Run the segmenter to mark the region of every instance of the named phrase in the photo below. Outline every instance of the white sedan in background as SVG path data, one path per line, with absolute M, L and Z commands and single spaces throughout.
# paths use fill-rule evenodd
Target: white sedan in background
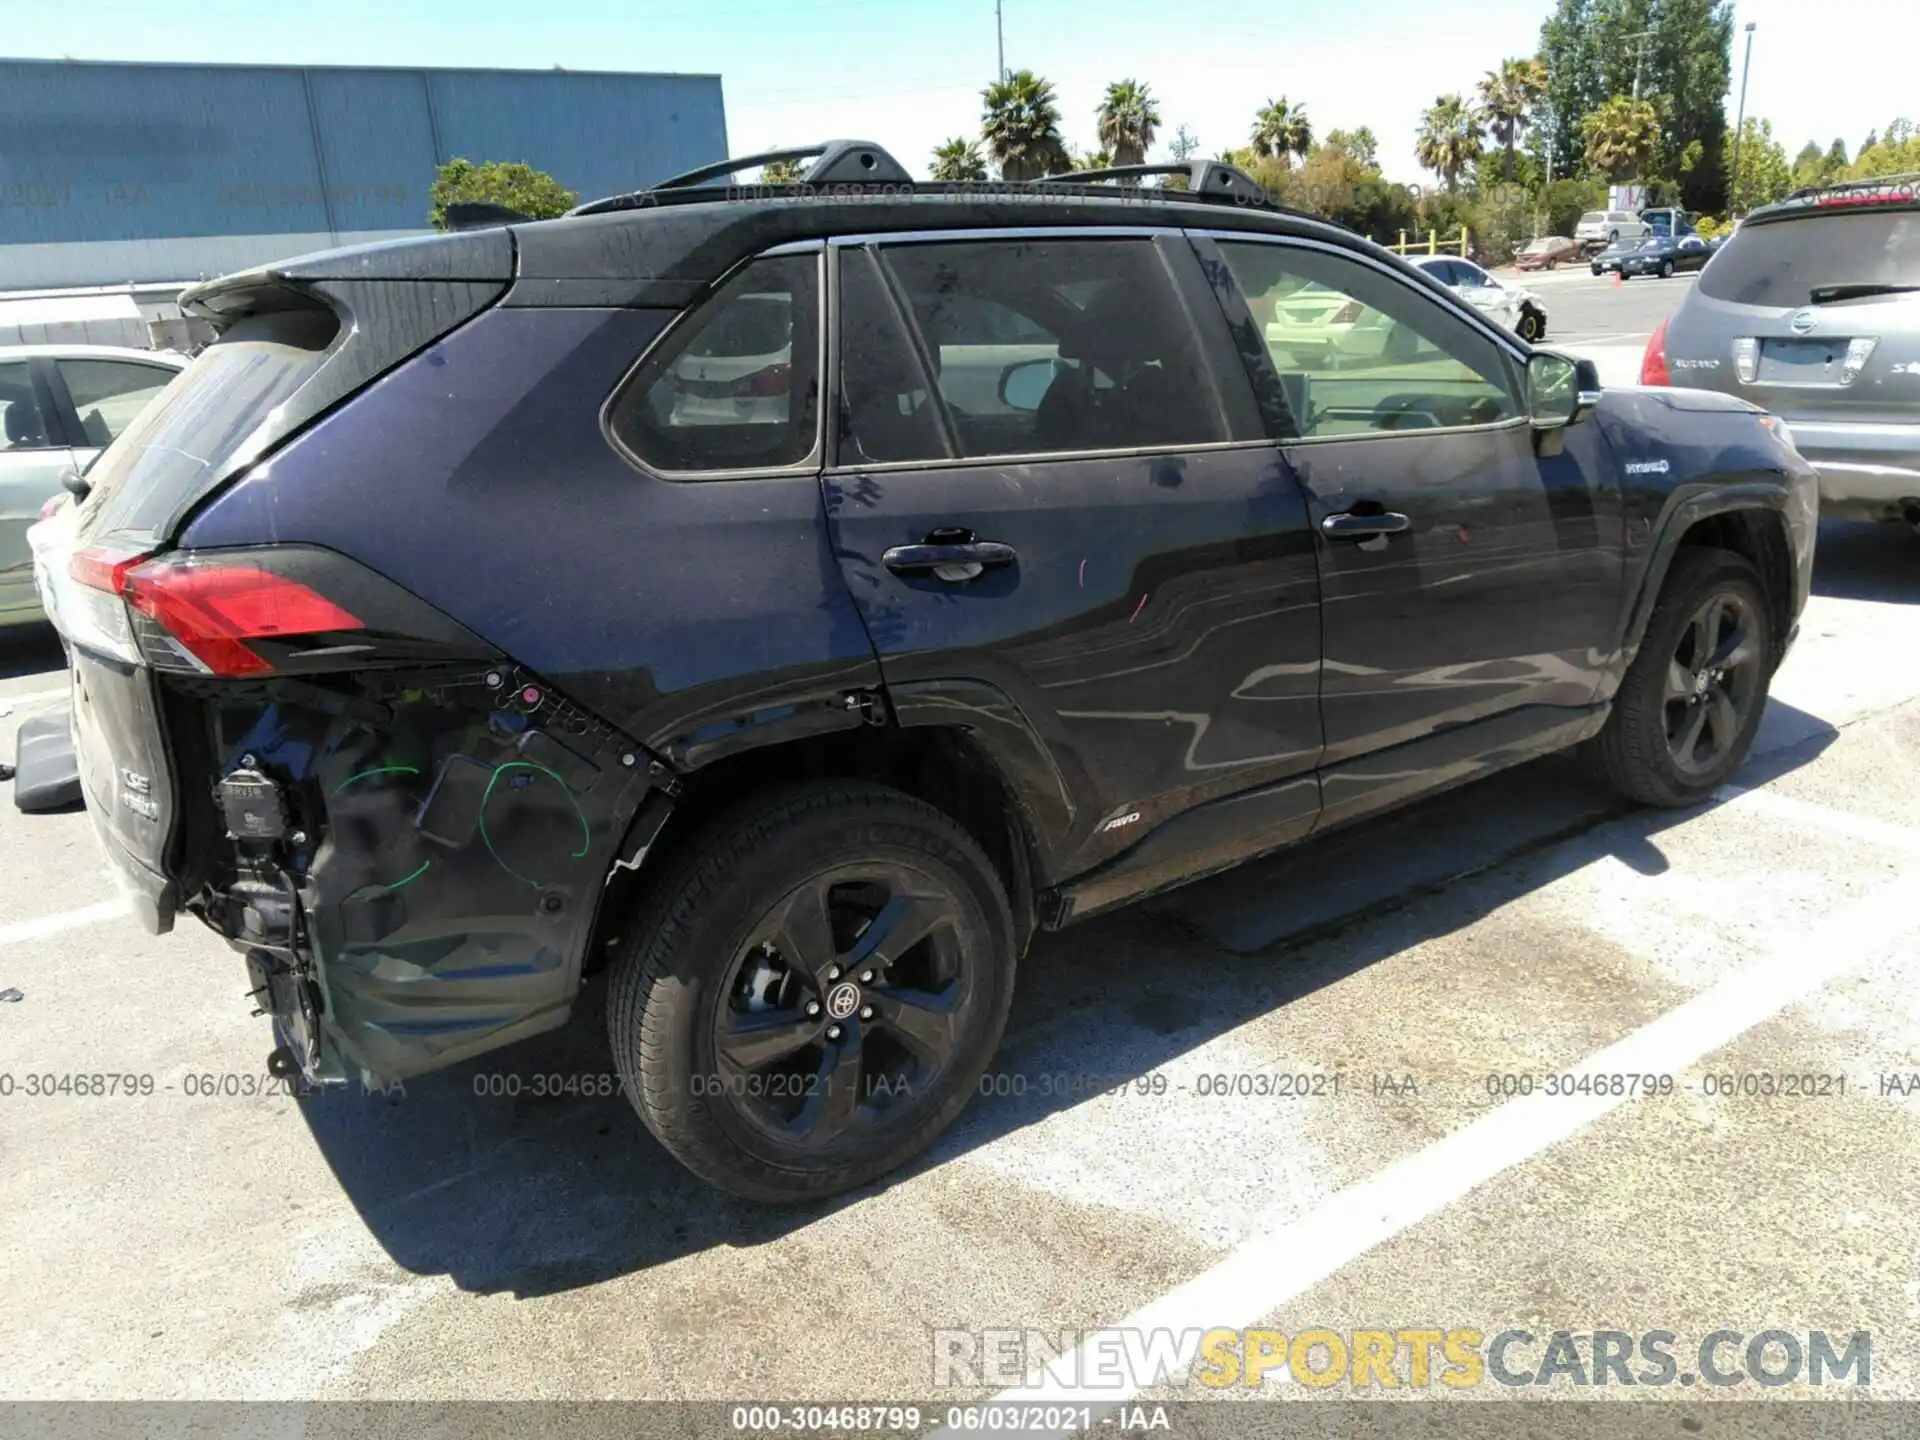
M 1500 282 L 1475 263 L 1461 258 L 1442 255 L 1414 255 L 1407 258 L 1492 320 L 1530 342 L 1537 342 L 1545 337 L 1547 316 L 1544 307 L 1532 291 Z
M 42 619 L 42 605 L 33 574 L 27 530 L 63 493 L 63 477 L 87 466 L 189 362 L 182 354 L 96 345 L 73 344 L 0 347 L 0 631 Z

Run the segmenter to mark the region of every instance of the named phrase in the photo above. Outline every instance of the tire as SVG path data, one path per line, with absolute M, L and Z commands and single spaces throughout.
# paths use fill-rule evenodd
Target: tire
M 1674 267 L 1671 260 L 1662 260 L 1659 270 L 1660 278 L 1666 279 L 1671 278 L 1674 273 Z
M 1608 243 L 1609 247 L 1617 245 L 1620 238 L 1619 232 L 1616 230 L 1610 232 L 1608 236 Z
M 1522 311 L 1516 331 L 1520 337 L 1530 343 L 1536 343 L 1545 336 L 1545 317 L 1536 309 L 1528 308 Z
M 1773 663 L 1772 621 L 1759 577 L 1745 557 L 1717 549 L 1686 547 L 1678 553 L 1666 578 L 1637 653 L 1615 697 L 1607 724 L 1593 743 L 1593 753 L 1608 784 L 1625 797 L 1646 806 L 1684 807 L 1705 799 L 1743 764 L 1762 720 Z M 1716 627 L 1717 646 L 1738 645 L 1719 685 L 1702 682 L 1693 664 L 1701 640 L 1700 617 L 1715 601 L 1739 607 L 1731 628 Z M 1708 712 L 1685 764 L 1679 759 L 1693 715 Z M 1715 701 L 1724 694 L 1727 710 Z
M 1551 272 L 1557 268 L 1558 259 L 1550 258 L 1545 263 L 1545 269 Z
M 1602 267 L 1597 264 L 1590 265 L 1591 272 L 1594 277 L 1599 277 L 1602 273 Z
M 978 844 L 951 817 L 899 791 L 864 782 L 817 782 L 771 791 L 742 803 L 689 835 L 671 868 L 664 870 L 609 983 L 608 1022 L 613 1062 L 631 1101 L 654 1137 L 689 1170 L 723 1190 L 758 1201 L 797 1202 L 845 1191 L 894 1170 L 931 1144 L 964 1108 L 997 1048 L 1014 991 L 1015 928 L 1003 884 Z M 889 956 L 887 943 L 864 954 L 861 942 L 887 912 L 918 931 L 916 907 L 944 914 L 923 939 Z M 746 1046 L 789 1046 L 771 1062 L 745 1065 Z

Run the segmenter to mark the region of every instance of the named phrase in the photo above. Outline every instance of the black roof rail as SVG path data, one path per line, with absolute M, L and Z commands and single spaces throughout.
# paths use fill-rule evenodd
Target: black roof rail
M 811 159 L 815 162 L 800 175 L 797 184 L 809 186 L 859 184 L 913 185 L 912 177 L 884 148 L 873 142 L 854 139 L 836 139 L 809 145 L 731 158 L 670 177 L 644 190 L 588 202 L 572 209 L 570 215 L 588 215 L 645 205 L 648 197 L 663 191 L 679 191 L 699 187 L 745 170 L 777 162 Z
M 1183 163 L 1127 165 L 1093 170 L 1061 172 L 1043 177 L 1046 183 L 1091 183 L 1109 180 L 1155 176 L 1180 176 L 1186 179 L 1188 194 L 1198 198 L 1227 200 L 1240 205 L 1260 205 L 1282 210 L 1254 178 L 1238 168 L 1213 160 L 1198 160 Z
M 1784 197 L 1785 201 L 1809 199 L 1824 195 L 1869 194 L 1884 189 L 1905 186 L 1911 188 L 1920 184 L 1920 170 L 1803 187 Z

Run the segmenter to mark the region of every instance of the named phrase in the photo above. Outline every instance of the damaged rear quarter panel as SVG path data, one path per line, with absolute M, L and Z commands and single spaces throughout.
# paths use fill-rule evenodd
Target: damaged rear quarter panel
M 355 676 L 351 690 L 280 686 L 270 698 L 232 691 L 216 710 L 221 774 L 246 766 L 276 778 L 288 792 L 290 836 L 284 848 L 238 842 L 241 880 L 234 893 L 297 894 L 298 907 L 276 916 L 273 903 L 234 906 L 224 929 L 269 969 L 316 984 L 323 1046 L 303 1056 L 302 1020 L 280 985 L 273 994 L 283 1034 L 307 1068 L 326 1079 L 357 1072 L 381 1082 L 418 1074 L 563 1023 L 570 1009 L 606 877 L 649 782 L 644 758 L 620 734 L 511 665 Z

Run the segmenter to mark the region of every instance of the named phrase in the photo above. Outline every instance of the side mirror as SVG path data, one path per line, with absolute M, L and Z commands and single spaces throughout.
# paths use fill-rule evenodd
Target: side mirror
M 1564 428 L 1585 421 L 1598 404 L 1602 394 L 1597 368 L 1591 360 L 1576 359 L 1549 351 L 1536 351 L 1529 359 L 1527 369 L 1527 407 L 1539 454 L 1546 456 L 1560 453 Z
M 1055 360 L 1043 357 L 1009 364 L 1001 372 L 998 387 L 998 396 L 1002 404 L 1013 410 L 1024 412 L 1037 411 L 1055 377 Z

